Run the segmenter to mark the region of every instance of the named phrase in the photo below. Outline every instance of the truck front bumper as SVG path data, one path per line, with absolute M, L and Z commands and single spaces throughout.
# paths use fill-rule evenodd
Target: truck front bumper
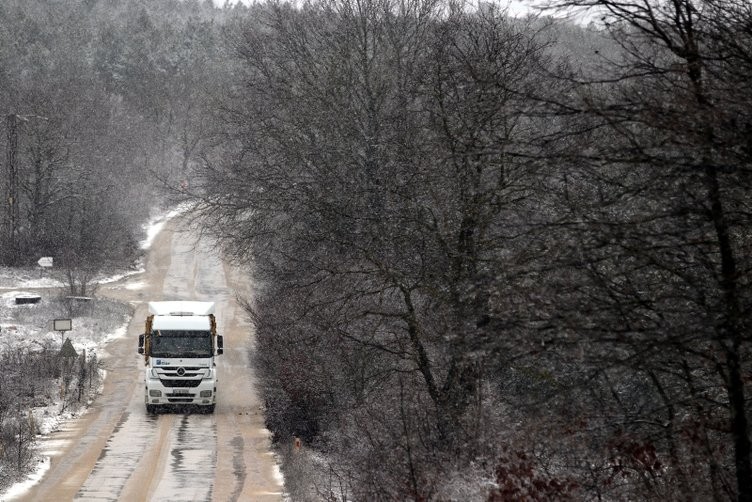
M 216 402 L 216 381 L 207 379 L 203 380 L 195 387 L 168 387 L 164 385 L 158 380 L 151 379 L 146 381 L 145 390 L 145 404 L 150 405 L 197 405 L 201 406 L 214 405 Z

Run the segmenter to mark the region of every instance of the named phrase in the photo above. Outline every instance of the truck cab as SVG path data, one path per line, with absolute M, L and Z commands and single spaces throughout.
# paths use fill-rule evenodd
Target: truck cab
M 198 406 L 211 414 L 215 410 L 218 382 L 215 357 L 223 353 L 223 337 L 217 334 L 213 302 L 179 301 L 150 302 L 144 335 L 139 335 L 138 351 L 145 359 L 145 404 L 147 413 L 155 413 L 159 407 Z

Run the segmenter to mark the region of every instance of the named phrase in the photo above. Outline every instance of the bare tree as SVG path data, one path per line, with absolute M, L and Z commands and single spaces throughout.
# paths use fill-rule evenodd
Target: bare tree
M 752 498 L 752 479 L 746 385 L 743 376 L 749 363 L 748 331 L 749 323 L 750 242 L 742 229 L 748 227 L 751 215 L 747 202 L 750 186 L 749 158 L 744 150 L 747 141 L 739 136 L 737 125 L 748 110 L 748 100 L 734 83 L 743 65 L 728 66 L 728 55 L 748 46 L 750 34 L 721 11 L 749 20 L 748 9 L 735 2 L 574 0 L 557 2 L 557 6 L 594 8 L 623 50 L 625 56 L 610 67 L 610 78 L 583 82 L 576 106 L 588 116 L 579 123 L 580 132 L 599 131 L 589 148 L 574 155 L 580 166 L 579 201 L 571 203 L 582 231 L 580 249 L 586 273 L 599 292 L 580 304 L 594 330 L 627 350 L 616 361 L 647 377 L 658 404 L 655 409 L 669 436 L 669 455 L 677 461 L 677 406 L 696 420 L 708 447 L 704 454 L 715 498 L 728 496 L 723 470 L 730 464 L 724 454 L 723 429 L 728 434 L 736 496 L 740 501 Z M 570 113 L 571 102 L 561 109 Z
M 459 6 L 432 2 L 391 3 L 335 1 L 294 9 L 286 5 L 271 5 L 263 26 L 251 24 L 238 36 L 237 47 L 243 66 L 245 83 L 227 111 L 235 156 L 207 157 L 197 195 L 200 211 L 233 256 L 249 264 L 264 287 L 252 308 L 258 335 L 258 362 L 261 366 L 271 428 L 281 435 L 295 434 L 314 441 L 333 430 L 348 431 L 327 443 L 342 464 L 348 466 L 344 444 L 359 433 L 378 442 L 370 453 L 362 451 L 360 465 L 395 465 L 382 476 L 370 469 L 341 472 L 341 479 L 356 479 L 354 491 L 368 497 L 388 485 L 394 496 L 433 497 L 440 464 L 456 462 L 455 453 L 471 458 L 477 451 L 467 445 L 485 443 L 466 425 L 486 404 L 480 390 L 488 362 L 530 334 L 506 312 L 500 297 L 517 295 L 524 268 L 535 257 L 528 247 L 538 245 L 529 225 L 545 164 L 531 155 L 546 123 L 540 117 L 540 102 L 526 100 L 550 64 L 532 25 L 509 22 L 502 12 L 490 8 L 480 13 L 468 13 Z

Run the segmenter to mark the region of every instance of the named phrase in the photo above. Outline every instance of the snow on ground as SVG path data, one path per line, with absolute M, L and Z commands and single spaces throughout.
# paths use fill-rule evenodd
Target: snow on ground
M 0 288 L 52 288 L 62 286 L 62 283 L 57 279 L 49 275 L 49 273 L 43 269 L 14 269 L 2 267 L 0 270 Z
M 27 479 L 11 486 L 2 496 L 0 500 L 4 501 L 13 499 L 21 496 L 38 482 L 39 482 L 50 467 L 51 460 L 49 456 L 40 459 L 38 468 L 33 473 L 29 475 Z
M 101 358 L 104 353 L 104 346 L 113 339 L 126 335 L 129 319 L 127 307 L 105 300 L 95 300 L 79 305 L 80 311 L 72 320 L 72 330 L 63 334 L 52 329 L 52 319 L 70 318 L 61 299 L 47 293 L 41 295 L 29 290 L 64 286 L 49 269 L 38 268 L 23 269 L 0 267 L 0 304 L 0 351 L 13 350 L 29 350 L 60 347 L 63 337 L 70 339 L 76 351 L 86 350 L 87 356 L 94 354 Z M 38 423 L 40 436 L 44 436 L 60 428 L 67 421 L 76 418 L 77 414 L 71 412 L 59 413 L 62 403 L 52 402 L 46 406 L 31 410 Z M 40 451 L 40 460 L 35 470 L 23 481 L 10 486 L 4 493 L 0 493 L 0 501 L 7 501 L 21 496 L 42 478 L 50 466 L 51 451 Z M 157 215 L 143 226 L 146 237 L 140 244 L 141 249 L 148 250 L 154 239 L 169 220 L 189 210 L 189 206 L 183 205 L 173 210 Z M 97 280 L 98 284 L 110 283 L 143 272 L 143 267 L 139 266 L 135 270 L 102 277 Z M 16 304 L 16 297 L 42 296 L 37 304 Z M 141 289 L 146 285 L 142 282 L 132 282 L 124 286 L 129 289 Z
M 42 296 L 38 304 L 28 304 L 16 305 L 15 299 L 25 294 L 22 289 L 0 293 L 0 351 L 38 348 L 59 346 L 62 342 L 63 337 L 70 338 L 76 351 L 83 349 L 94 353 L 105 344 L 114 339 L 125 335 L 128 319 L 124 319 L 119 326 L 112 328 L 106 325 L 114 318 L 123 317 L 128 312 L 124 307 L 121 312 L 110 302 L 94 300 L 95 305 L 89 306 L 84 304 L 77 315 L 72 318 L 72 330 L 61 335 L 61 333 L 53 330 L 52 320 L 70 318 L 63 303 L 58 298 Z M 103 316 L 108 318 L 103 323 Z

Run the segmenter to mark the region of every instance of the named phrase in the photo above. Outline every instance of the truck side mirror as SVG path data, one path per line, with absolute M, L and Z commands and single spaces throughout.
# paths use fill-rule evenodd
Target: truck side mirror
M 138 353 L 140 354 L 144 354 L 144 344 L 145 334 L 141 334 L 139 335 L 138 344 Z
M 217 355 L 223 354 L 223 336 L 219 335 L 217 337 Z

